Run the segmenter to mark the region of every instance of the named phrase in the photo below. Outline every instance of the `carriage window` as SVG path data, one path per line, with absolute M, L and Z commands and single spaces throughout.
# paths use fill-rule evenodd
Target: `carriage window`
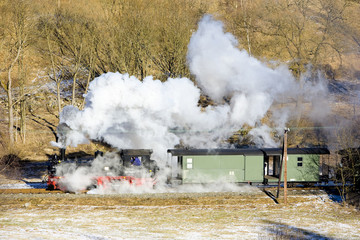
M 192 162 L 193 164 L 192 158 L 187 158 L 187 167 L 188 169 L 192 169 L 193 167 Z
M 303 158 L 302 157 L 298 157 L 297 160 L 297 165 L 298 167 L 302 167 L 303 165 Z

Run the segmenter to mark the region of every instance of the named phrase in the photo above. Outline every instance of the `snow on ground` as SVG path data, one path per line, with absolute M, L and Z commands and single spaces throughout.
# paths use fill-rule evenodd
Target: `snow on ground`
M 27 182 L 25 183 L 7 184 L 0 184 L 0 189 L 44 189 L 48 186 L 47 185 L 46 183 L 38 182 Z
M 233 193 L 223 193 L 219 195 L 192 193 L 187 194 L 179 193 L 167 193 L 165 194 L 134 194 L 127 196 L 112 195 L 58 194 L 7 194 L 0 195 L 0 233 L 1 239 L 360 239 L 360 216 L 359 212 L 351 208 L 342 207 L 330 200 L 326 194 L 308 194 L 304 196 L 291 195 L 287 206 L 280 204 L 276 204 L 266 196 L 257 194 L 240 196 Z M 126 201 L 139 201 L 133 206 L 123 203 Z M 212 200 L 205 200 L 208 196 L 213 196 Z M 17 203 L 11 203 L 11 198 Z

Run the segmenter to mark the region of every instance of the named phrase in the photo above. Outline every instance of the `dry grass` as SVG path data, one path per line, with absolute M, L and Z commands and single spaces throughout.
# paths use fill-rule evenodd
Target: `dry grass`
M 289 197 L 289 205 L 276 204 L 263 193 L 177 193 L 112 195 L 60 194 L 0 194 L 0 233 L 4 239 L 10 238 L 23 239 L 27 237 L 47 239 L 51 238 L 104 239 L 110 238 L 121 239 L 265 239 L 290 239 L 296 237 L 312 239 L 329 238 L 358 239 L 360 235 L 357 229 L 360 227 L 359 212 L 351 208 L 345 208 L 330 201 L 323 192 L 308 192 L 304 193 L 292 192 Z

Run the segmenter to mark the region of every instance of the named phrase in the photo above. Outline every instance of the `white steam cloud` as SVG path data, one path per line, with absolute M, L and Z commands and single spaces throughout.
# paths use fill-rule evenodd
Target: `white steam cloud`
M 252 125 L 255 121 L 264 116 L 264 113 L 268 110 L 277 94 L 282 94 L 295 88 L 295 80 L 286 66 L 281 66 L 275 69 L 270 68 L 267 65 L 252 57 L 244 50 L 237 49 L 237 41 L 234 36 L 229 33 L 224 33 L 222 22 L 213 20 L 211 16 L 207 15 L 201 20 L 198 30 L 192 37 L 189 45 L 188 60 L 191 72 L 194 74 L 199 85 L 213 100 L 220 102 L 226 96 L 232 96 L 233 103 L 232 104 L 235 114 L 233 121 L 238 121 Z
M 166 162 L 166 150 L 182 143 L 194 147 L 217 147 L 224 143 L 226 139 L 246 124 L 253 127 L 258 126 L 251 133 L 258 144 L 267 147 L 273 147 L 277 144 L 270 136 L 271 128 L 259 124 L 275 102 L 281 102 L 287 100 L 285 96 L 290 95 L 294 98 L 304 93 L 287 67 L 283 65 L 274 69 L 269 67 L 264 63 L 251 56 L 245 51 L 237 49 L 237 41 L 234 36 L 229 33 L 224 33 L 222 22 L 215 20 L 207 14 L 199 23 L 198 29 L 191 38 L 188 48 L 188 62 L 191 73 L 196 77 L 196 85 L 190 80 L 186 78 L 170 78 L 164 82 L 147 77 L 141 81 L 135 77 L 119 73 L 106 73 L 93 80 L 90 85 L 89 92 L 86 96 L 86 107 L 81 111 L 72 106 L 65 107 L 60 115 L 59 141 L 53 145 L 60 147 L 85 143 L 90 139 L 103 141 L 119 149 L 134 148 L 154 149 L 153 158 L 159 160 L 159 166 L 163 167 Z M 283 129 L 290 115 L 289 109 L 281 109 L 273 113 L 273 125 Z M 198 106 L 201 90 L 216 102 L 216 106 L 210 106 L 205 109 Z M 319 95 L 318 90 L 326 93 L 326 89 L 310 87 L 305 89 L 314 96 Z

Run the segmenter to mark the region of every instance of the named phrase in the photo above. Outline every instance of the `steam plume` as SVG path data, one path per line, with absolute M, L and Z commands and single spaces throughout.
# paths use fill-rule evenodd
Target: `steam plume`
M 186 78 L 170 78 L 164 82 L 154 79 L 150 76 L 141 81 L 135 77 L 119 73 L 106 73 L 94 79 L 90 84 L 89 92 L 86 96 L 86 107 L 81 111 L 72 106 L 66 106 L 60 116 L 59 135 L 59 141 L 53 144 L 59 147 L 84 143 L 89 139 L 100 140 L 120 149 L 129 148 L 148 148 L 154 150 L 154 158 L 158 159 L 160 167 L 164 166 L 166 161 L 166 150 L 173 147 L 181 142 L 193 147 L 216 147 L 222 144 L 234 132 L 241 128 L 246 124 L 250 126 L 260 125 L 251 132 L 256 142 L 266 147 L 278 144 L 269 135 L 269 127 L 259 124 L 274 103 L 282 101 L 287 94 L 295 98 L 304 94 L 292 74 L 284 64 L 276 68 L 270 68 L 264 63 L 251 56 L 245 51 L 237 49 L 237 41 L 234 36 L 229 33 L 224 33 L 222 22 L 214 20 L 210 15 L 205 15 L 199 23 L 198 29 L 191 38 L 188 48 L 187 59 L 191 73 L 196 77 L 196 84 Z M 291 114 L 287 109 L 282 109 L 271 114 L 278 117 L 272 119 L 275 127 L 283 128 L 288 118 Z M 198 106 L 201 90 L 216 102 L 216 106 L 209 106 L 205 110 Z M 319 95 L 317 91 L 327 92 L 324 88 L 309 87 L 312 96 Z M 311 96 L 307 99 L 315 100 Z M 224 98 L 231 99 L 224 102 Z

